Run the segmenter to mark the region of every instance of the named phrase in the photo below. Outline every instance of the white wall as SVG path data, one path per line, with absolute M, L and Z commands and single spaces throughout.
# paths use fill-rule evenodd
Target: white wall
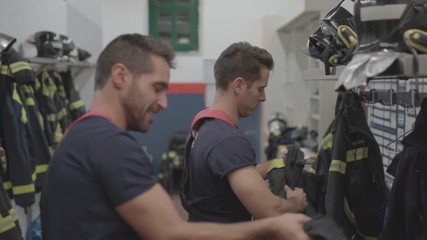
M 41 0 L 37 1 L 27 0 L 0 0 L 5 7 L 0 9 L 0 28 L 2 32 L 17 37 L 19 42 L 25 41 L 28 35 L 37 31 L 46 30 L 62 33 L 71 37 L 77 45 L 92 53 L 91 62 L 95 62 L 97 57 L 104 46 L 116 36 L 123 33 L 136 32 L 144 34 L 148 34 L 148 0 L 50 0 Z M 177 70 L 172 70 L 171 83 L 184 82 L 204 82 L 203 60 L 208 59 L 216 59 L 222 50 L 232 43 L 238 41 L 247 41 L 253 44 L 262 46 L 262 20 L 265 15 L 287 16 L 284 12 L 282 0 L 271 0 L 267 1 L 257 0 L 200 0 L 199 12 L 200 20 L 199 24 L 200 50 L 194 53 L 177 53 Z M 93 82 L 93 72 L 85 71 L 77 81 L 84 101 L 88 104 L 92 102 Z
M 263 40 L 262 45 L 271 52 L 275 60 L 275 69 L 270 79 L 269 85 L 266 90 L 268 99 L 265 105 L 264 116 L 266 120 L 273 112 L 283 112 L 290 125 L 308 125 L 309 103 L 309 97 L 311 93 L 310 83 L 303 80 L 303 71 L 313 66 L 313 60 L 303 53 L 303 48 L 307 40 L 310 33 L 306 28 L 308 23 L 312 20 L 322 16 L 339 2 L 338 0 L 282 0 L 279 5 L 279 14 L 268 16 L 264 16 L 262 32 Z
M 62 33 L 71 36 L 76 44 L 92 53 L 90 61 L 94 62 L 102 49 L 109 41 L 121 33 L 136 32 L 148 34 L 148 0 L 41 0 L 1 0 L 3 6 L 0 10 L 0 28 L 3 33 L 9 34 L 18 38 L 18 43 L 24 41 L 31 34 L 37 31 L 46 30 Z M 283 80 L 283 74 L 286 69 L 285 62 L 277 59 L 283 58 L 284 48 L 274 42 L 272 46 L 263 31 L 263 19 L 270 16 L 276 18 L 274 26 L 270 26 L 268 32 L 270 38 L 276 38 L 275 30 L 296 17 L 306 8 L 312 9 L 324 4 L 329 5 L 332 0 L 322 1 L 294 0 L 200 0 L 199 14 L 200 18 L 199 34 L 200 38 L 200 51 L 193 53 L 178 53 L 177 58 L 177 69 L 172 71 L 171 82 L 200 82 L 204 81 L 203 60 L 208 59 L 216 59 L 222 50 L 234 41 L 247 41 L 253 44 L 265 47 L 272 52 L 277 63 L 274 75 Z M 83 99 L 89 104 L 92 100 L 93 78 L 90 72 L 83 75 L 85 79 L 79 79 Z M 274 102 L 280 104 L 281 100 L 275 99 L 283 95 L 272 91 L 269 97 Z M 87 77 L 92 80 L 86 81 Z
M 0 0 L 1 5 L 0 12 L 0 31 L 3 33 L 17 38 L 17 42 L 22 42 L 26 40 L 30 34 L 37 32 L 35 31 L 48 30 L 55 31 L 59 33 L 65 33 L 66 27 L 66 5 L 63 1 L 55 0 L 32 1 L 26 0 L 16 0 L 12 1 L 6 0 Z
M 199 22 L 200 50 L 196 53 L 180 53 L 177 57 L 177 69 L 172 72 L 171 79 L 172 82 L 204 82 L 203 60 L 208 59 L 216 59 L 223 50 L 229 45 L 234 42 L 241 41 L 247 41 L 255 45 L 261 45 L 261 21 L 264 15 L 277 14 L 281 0 L 271 0 L 267 1 L 257 0 L 200 0 L 199 7 Z
M 102 0 L 102 18 L 103 40 L 103 47 L 107 44 L 113 39 L 119 35 L 125 33 L 135 33 L 148 34 L 148 0 Z

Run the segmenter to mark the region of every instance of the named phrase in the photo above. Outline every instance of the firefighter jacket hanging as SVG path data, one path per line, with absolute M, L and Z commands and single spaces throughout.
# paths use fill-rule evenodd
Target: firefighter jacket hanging
M 398 240 L 402 239 L 409 240 L 423 240 L 427 239 L 427 148 L 427 98 L 424 98 L 421 105 L 421 110 L 416 119 L 413 131 L 402 140 L 404 148 L 393 160 L 392 166 L 396 166 L 395 172 L 390 172 L 395 178 L 394 179 L 389 201 L 387 207 L 383 231 L 381 239 L 386 240 Z
M 335 119 L 327 130 L 322 142 L 318 157 L 307 174 L 312 174 L 325 177 L 326 181 L 322 188 L 322 194 L 315 196 L 308 196 L 309 202 L 311 197 L 311 204 L 318 213 L 333 218 L 339 226 L 343 228 L 347 236 L 352 239 L 376 239 L 381 231 L 387 199 L 387 194 L 381 155 L 379 147 L 366 121 L 360 98 L 356 93 L 350 92 L 339 93 L 337 102 Z
M 287 145 L 287 155 L 283 158 L 277 158 L 272 160 L 269 168 L 267 172 L 267 176 L 269 187 L 273 194 L 285 198 L 286 196 L 283 186 L 286 185 L 293 189 L 296 187 L 303 188 L 303 185 L 301 176 L 304 165 L 304 155 L 298 146 L 292 145 Z
M 81 98 L 74 81 L 74 77 L 71 70 L 60 72 L 46 68 L 42 68 L 38 75 L 36 80 L 35 95 L 39 106 L 39 110 L 41 114 L 44 128 L 44 133 L 51 151 L 53 151 L 61 139 L 66 128 L 75 120 L 86 113 L 85 104 Z
M 61 138 L 63 133 L 73 120 L 84 114 L 86 110 L 74 83 L 74 79 L 70 70 L 62 73 L 43 67 L 36 80 L 34 71 L 26 60 L 11 47 L 7 51 L 3 51 L 1 55 L 0 88 L 0 137 L 3 141 L 3 145 L 6 151 L 6 165 L 0 168 L 0 174 L 4 182 L 4 187 L 10 198 L 14 198 L 16 204 L 25 207 L 29 206 L 35 202 L 35 192 L 41 191 L 44 175 L 47 170 L 50 157 L 56 145 Z
M 86 113 L 86 109 L 84 101 L 81 99 L 80 94 L 74 81 L 75 78 L 73 72 L 70 70 L 66 70 L 68 71 L 61 72 L 61 75 L 63 87 L 65 94 L 65 100 L 68 104 L 68 107 L 70 115 L 71 121 L 73 121 L 84 115 Z
M 0 239 L 5 240 L 22 240 L 22 234 L 20 226 L 15 212 L 10 202 L 10 200 L 6 192 L 3 187 L 3 182 L 0 177 Z
M 66 128 L 71 122 L 70 116 L 67 109 L 67 103 L 64 99 L 65 93 L 59 73 L 55 71 L 45 68 L 38 74 L 37 79 L 35 92 L 40 111 L 43 118 L 44 132 L 50 148 L 52 151 L 61 139 Z
M 4 182 L 4 187 L 8 192 L 10 197 L 14 198 L 17 204 L 24 207 L 31 205 L 35 200 L 35 187 L 34 183 L 36 176 L 36 160 L 34 140 L 34 136 L 29 122 L 28 113 L 25 103 L 22 99 L 22 95 L 19 92 L 19 86 L 34 81 L 33 72 L 27 62 L 23 60 L 19 54 L 11 48 L 7 52 L 3 52 L 1 56 L 2 60 L 2 65 L 0 77 L 0 134 L 6 153 L 6 169 L 2 168 L 1 172 L 1 176 Z

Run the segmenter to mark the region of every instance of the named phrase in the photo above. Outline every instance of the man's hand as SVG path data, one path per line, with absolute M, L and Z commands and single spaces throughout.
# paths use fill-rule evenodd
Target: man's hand
M 297 212 L 301 212 L 306 208 L 307 204 L 307 200 L 305 192 L 300 188 L 295 188 L 295 190 L 292 190 L 289 186 L 285 185 L 284 188 L 284 189 L 286 193 L 286 199 L 292 202 L 295 206 L 296 213 Z
M 301 214 L 288 213 L 277 217 L 277 221 L 274 221 L 278 224 L 277 226 L 277 230 L 278 230 L 275 235 L 274 235 L 276 239 L 285 240 L 309 240 L 310 238 L 305 232 L 303 228 L 304 224 L 310 220 L 308 216 Z

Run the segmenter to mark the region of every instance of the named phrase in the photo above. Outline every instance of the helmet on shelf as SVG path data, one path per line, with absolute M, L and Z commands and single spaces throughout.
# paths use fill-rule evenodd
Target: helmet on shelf
M 279 112 L 276 112 L 272 114 L 268 121 L 268 130 L 271 132 L 275 132 L 283 129 L 287 127 L 287 122 L 285 118 L 283 113 Z
M 405 41 L 404 34 L 406 30 L 415 29 L 425 31 L 427 30 L 427 0 L 358 0 L 355 4 L 355 19 L 357 31 L 359 38 L 359 43 L 354 53 L 366 53 L 380 51 L 395 51 L 400 52 L 407 51 L 409 46 Z
M 59 34 L 53 33 L 55 32 L 45 31 L 41 31 L 37 32 L 28 38 L 27 41 L 36 45 L 38 56 L 39 57 L 51 58 L 58 59 L 62 58 L 63 54 L 63 44 Z
M 352 0 L 342 0 L 338 5 L 328 12 L 325 17 L 320 20 L 320 25 L 309 37 L 307 45 L 308 54 L 313 58 L 321 60 L 327 65 L 344 65 L 350 61 L 352 53 L 358 42 L 358 38 L 355 29 L 353 13 L 353 8 L 354 4 Z
M 77 60 L 78 60 L 78 51 L 76 46 L 72 40 L 72 39 L 65 35 L 60 34 L 59 36 L 62 42 L 63 47 L 62 52 L 63 50 L 63 55 L 70 58 L 70 59 Z
M 16 42 L 16 38 L 10 36 L 2 33 L 0 33 L 0 52 L 2 52 L 6 51 Z

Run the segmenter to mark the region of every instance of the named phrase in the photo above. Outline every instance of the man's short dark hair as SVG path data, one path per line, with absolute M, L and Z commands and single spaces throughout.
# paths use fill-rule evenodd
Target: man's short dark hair
M 238 42 L 232 44 L 224 50 L 214 64 L 214 71 L 216 82 L 216 89 L 226 89 L 231 81 L 237 77 L 241 77 L 245 79 L 249 87 L 251 86 L 254 81 L 258 80 L 261 76 L 261 67 L 265 67 L 272 71 L 274 66 L 274 62 L 270 53 L 266 50 L 252 45 L 246 42 Z
M 174 68 L 174 64 L 173 61 L 175 57 L 175 52 L 167 43 L 154 39 L 150 37 L 134 33 L 136 34 L 124 34 L 117 37 L 108 44 L 103 50 L 99 56 L 95 74 L 95 90 L 103 88 L 110 76 L 112 67 L 116 64 L 120 63 L 126 66 L 134 77 L 138 77 L 140 74 L 153 72 L 153 63 L 150 55 L 156 55 L 164 58 L 167 62 L 170 68 Z

